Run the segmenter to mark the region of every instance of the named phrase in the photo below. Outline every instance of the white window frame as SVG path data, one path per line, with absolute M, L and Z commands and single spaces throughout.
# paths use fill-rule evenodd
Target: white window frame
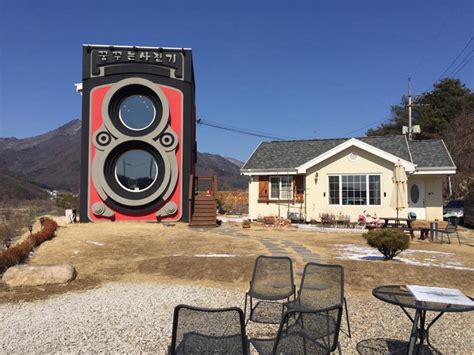
M 290 175 L 275 175 L 269 177 L 269 199 L 272 200 L 285 200 L 285 201 L 294 199 L 293 198 L 293 188 L 294 180 L 292 176 Z M 290 178 L 290 199 L 282 198 L 282 183 L 281 178 Z M 272 197 L 272 179 L 278 179 L 279 192 L 278 197 Z
M 382 206 L 382 173 L 367 173 L 365 174 L 328 174 L 327 183 L 328 205 L 331 206 L 367 206 L 365 207 L 372 206 Z M 367 194 L 366 198 L 367 204 L 361 205 L 342 205 L 342 176 L 366 176 L 366 188 Z M 370 204 L 369 176 L 380 176 L 380 204 Z M 332 176 L 337 176 L 339 181 L 339 204 L 330 203 L 331 199 L 330 192 L 330 186 L 329 177 Z

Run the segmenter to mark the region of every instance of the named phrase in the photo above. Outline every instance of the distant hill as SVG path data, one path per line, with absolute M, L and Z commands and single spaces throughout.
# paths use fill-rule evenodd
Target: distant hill
M 81 120 L 72 120 L 65 125 L 41 135 L 25 139 L 9 138 L 0 138 L 0 170 L 4 171 L 4 175 L 0 175 L 0 186 L 8 174 L 21 178 L 32 183 L 53 189 L 78 192 L 80 175 L 80 156 Z M 219 155 L 206 153 L 198 153 L 197 173 L 201 175 L 218 175 L 219 189 L 224 190 L 241 190 L 247 188 L 247 179 L 239 174 L 239 170 L 242 163 L 231 158 L 225 158 Z
M 9 138 L 0 138 L 0 168 L 6 169 L 18 176 L 22 176 L 29 181 L 46 186 L 52 189 L 63 190 L 68 190 L 77 192 L 79 187 L 80 165 L 80 138 L 81 124 L 80 120 L 74 120 L 62 126 L 45 134 L 25 139 Z
M 43 199 L 47 198 L 48 194 L 43 188 L 20 177 L 15 176 L 10 172 L 0 168 L 0 202 L 6 202 L 10 200 L 26 200 Z
M 233 163 L 239 167 L 239 169 L 243 166 L 245 162 L 239 160 L 234 158 L 229 157 L 225 157 L 225 159 L 226 159 Z
M 207 153 L 198 153 L 197 166 L 197 175 L 206 176 L 217 175 L 218 179 L 219 190 L 245 190 L 248 186 L 248 179 L 245 177 L 240 175 L 240 169 L 242 165 L 236 165 L 235 160 L 223 157 L 219 155 Z

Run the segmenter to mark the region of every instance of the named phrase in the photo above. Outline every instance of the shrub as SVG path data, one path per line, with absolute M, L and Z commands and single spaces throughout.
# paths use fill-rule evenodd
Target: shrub
M 330 226 L 335 224 L 336 220 L 336 216 L 333 214 L 326 213 L 322 213 L 321 215 L 320 213 L 321 224 L 324 226 Z
M 68 209 L 78 209 L 79 206 L 78 201 L 78 197 L 75 195 L 71 193 L 62 193 L 57 197 L 56 201 L 56 205 L 61 208 Z
M 31 234 L 29 237 L 22 242 L 17 244 L 2 252 L 0 252 L 0 274 L 5 269 L 20 263 L 27 259 L 31 251 L 45 241 L 52 238 L 58 226 L 56 222 L 49 218 L 45 218 L 43 228 L 39 232 Z
M 397 229 L 391 229 L 385 228 L 383 229 L 375 229 L 370 231 L 364 235 L 369 245 L 379 250 L 379 252 L 383 254 L 386 260 L 392 259 L 403 251 L 409 248 L 410 239 L 409 236 L 402 231 Z

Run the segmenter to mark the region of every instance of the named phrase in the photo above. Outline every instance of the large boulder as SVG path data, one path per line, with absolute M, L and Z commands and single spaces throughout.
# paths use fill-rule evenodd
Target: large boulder
M 3 275 L 2 279 L 9 287 L 28 286 L 39 286 L 49 284 L 61 284 L 69 282 L 75 279 L 77 273 L 74 267 L 70 264 L 63 264 L 61 265 L 20 265 L 9 268 Z

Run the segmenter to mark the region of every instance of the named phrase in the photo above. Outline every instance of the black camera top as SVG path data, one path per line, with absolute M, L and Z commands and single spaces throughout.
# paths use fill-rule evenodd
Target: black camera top
M 84 59 L 83 80 L 96 77 L 101 77 L 118 74 L 128 74 L 137 73 L 153 74 L 191 83 L 195 82 L 192 65 L 192 50 L 183 48 L 149 47 L 101 45 L 84 45 L 83 50 Z

